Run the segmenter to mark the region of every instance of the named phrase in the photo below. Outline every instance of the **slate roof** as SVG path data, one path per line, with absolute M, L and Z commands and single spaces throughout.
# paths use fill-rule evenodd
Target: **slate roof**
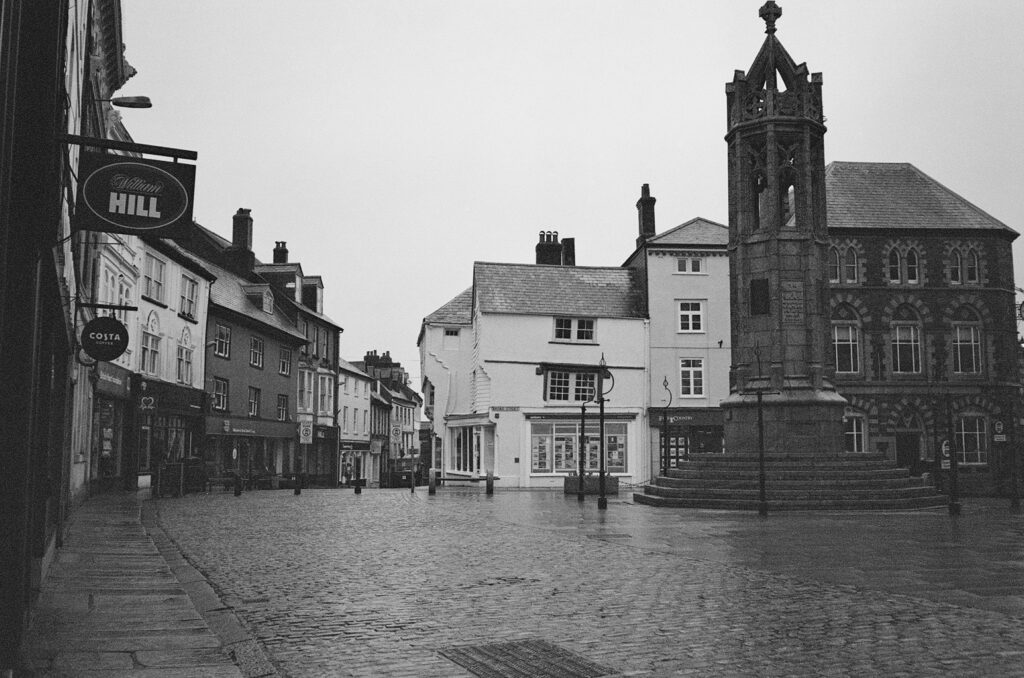
M 657 235 L 647 241 L 647 244 L 700 247 L 711 246 L 725 248 L 728 244 L 728 226 L 699 217 L 696 217 L 663 233 Z
M 623 318 L 643 318 L 641 283 L 634 270 L 621 268 L 514 264 L 475 262 L 474 267 L 474 288 L 475 302 L 483 313 L 585 316 Z
M 241 277 L 210 262 L 203 263 L 216 277 L 210 292 L 210 302 L 217 305 L 248 317 L 254 322 L 266 325 L 304 342 L 305 338 L 288 320 L 276 307 L 274 314 L 267 314 L 250 302 L 245 293 L 245 287 L 254 284 Z
M 842 162 L 836 161 L 828 164 L 825 171 L 828 228 L 942 229 L 995 230 L 1016 236 L 1017 232 L 950 190 L 909 163 Z
M 462 325 L 470 325 L 472 321 L 472 300 L 473 288 L 470 287 L 442 306 L 424 318 L 423 322 L 427 324 Z
M 367 379 L 371 379 L 365 372 L 351 363 L 343 359 L 339 358 L 338 362 L 339 364 L 339 370 L 347 372 Z

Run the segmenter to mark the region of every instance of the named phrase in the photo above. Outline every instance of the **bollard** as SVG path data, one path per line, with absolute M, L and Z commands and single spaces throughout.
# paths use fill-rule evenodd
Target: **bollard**
M 435 473 L 433 468 L 431 468 L 428 483 L 428 495 L 436 495 L 436 480 Z
M 242 479 L 240 473 L 234 473 L 234 496 L 241 496 L 242 492 Z
M 302 485 L 301 474 L 296 473 L 294 477 L 295 484 L 294 489 L 294 495 L 296 496 L 301 495 Z
M 361 495 L 362 478 L 357 478 L 354 482 L 354 494 Z
M 411 493 L 415 493 L 415 472 L 410 472 L 410 489 Z
M 494 480 L 492 471 L 488 471 L 486 478 L 486 495 L 493 495 L 494 491 Z

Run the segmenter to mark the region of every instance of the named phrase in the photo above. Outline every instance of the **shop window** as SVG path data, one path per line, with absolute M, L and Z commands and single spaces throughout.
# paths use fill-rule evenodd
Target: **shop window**
M 579 472 L 580 421 L 565 420 L 556 422 L 534 422 L 531 426 L 531 471 L 538 474 Z M 627 473 L 627 424 L 620 422 L 605 422 L 605 472 L 610 473 Z M 586 425 L 584 472 L 598 472 L 600 467 L 600 422 L 588 420 Z

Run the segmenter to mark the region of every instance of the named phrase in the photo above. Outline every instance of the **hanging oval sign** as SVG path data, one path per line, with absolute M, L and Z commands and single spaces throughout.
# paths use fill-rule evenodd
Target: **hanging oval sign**
M 194 166 L 189 165 L 105 154 L 83 153 L 79 163 L 80 177 L 78 208 L 76 212 L 76 229 L 110 232 L 159 235 L 163 236 L 191 224 L 192 191 L 194 186 Z
M 95 318 L 87 323 L 82 331 L 81 344 L 85 353 L 96 360 L 109 361 L 116 359 L 124 353 L 128 346 L 129 336 L 127 328 L 114 317 L 104 316 Z

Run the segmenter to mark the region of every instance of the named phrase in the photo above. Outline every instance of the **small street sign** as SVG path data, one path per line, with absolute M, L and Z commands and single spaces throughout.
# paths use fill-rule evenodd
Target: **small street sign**
M 300 444 L 311 444 L 313 441 L 313 426 L 312 422 L 304 421 L 299 423 Z

